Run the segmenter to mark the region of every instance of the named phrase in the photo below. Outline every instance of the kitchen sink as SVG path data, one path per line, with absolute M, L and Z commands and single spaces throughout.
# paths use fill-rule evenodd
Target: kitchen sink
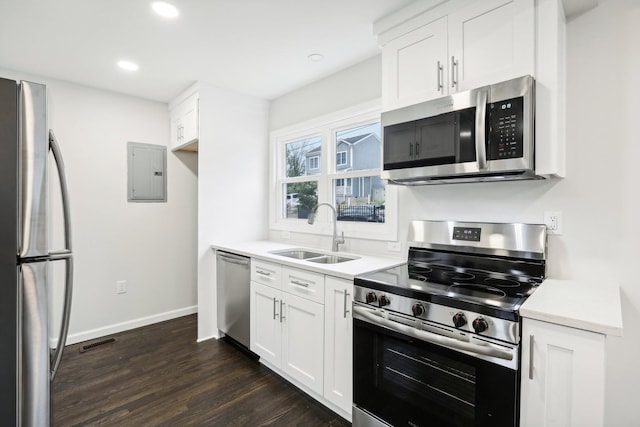
M 324 255 L 319 257 L 307 259 L 307 261 L 317 263 L 329 264 L 333 264 L 340 263 L 353 260 L 358 258 L 351 257 L 347 257 L 334 255 Z
M 303 260 L 309 259 L 310 258 L 314 258 L 323 256 L 323 254 L 321 253 L 314 252 L 301 249 L 288 249 L 286 250 L 273 251 L 269 252 L 276 255 Z
M 330 254 L 325 254 L 304 249 L 288 249 L 284 250 L 271 251 L 270 253 L 276 255 L 322 264 L 335 264 L 358 259 L 358 257 L 345 256 Z

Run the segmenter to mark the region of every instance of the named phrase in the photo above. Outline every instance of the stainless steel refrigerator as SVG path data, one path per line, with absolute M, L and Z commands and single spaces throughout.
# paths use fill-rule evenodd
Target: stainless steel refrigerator
M 68 330 L 72 290 L 73 264 L 68 194 L 64 167 L 57 142 L 47 123 L 47 88 L 43 85 L 0 78 L 0 344 L 0 419 L 5 426 L 38 427 L 49 426 L 51 422 L 51 385 L 62 356 Z M 49 247 L 49 204 L 48 187 L 49 167 L 57 167 L 63 208 L 65 248 L 53 252 Z M 59 331 L 50 331 L 49 304 L 52 283 L 51 262 L 65 262 L 65 290 Z M 51 350 L 48 339 L 57 336 L 57 348 Z

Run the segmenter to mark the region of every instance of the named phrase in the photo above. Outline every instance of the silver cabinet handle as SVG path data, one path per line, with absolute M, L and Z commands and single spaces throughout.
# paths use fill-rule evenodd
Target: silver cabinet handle
M 413 142 L 411 142 L 409 146 L 409 155 L 411 159 L 413 156 Z
M 343 318 L 347 318 L 347 314 L 349 313 L 349 310 L 347 310 L 347 301 L 349 294 L 346 289 L 344 292 L 344 299 L 343 314 Z
M 415 144 L 415 156 L 418 157 L 420 152 L 420 145 L 418 141 L 416 141 Z
M 477 94 L 476 116 L 475 129 L 475 138 L 476 160 L 479 171 L 487 168 L 486 149 L 485 126 L 487 106 L 488 94 L 486 90 L 480 90 Z
M 310 286 L 309 283 L 297 281 L 298 280 L 291 280 L 290 282 L 293 284 L 303 287 L 308 288 Z
M 454 56 L 452 56 L 451 59 L 451 77 L 452 81 L 451 86 L 453 88 L 457 88 L 458 84 L 457 78 L 458 72 L 457 67 L 458 69 L 458 61 L 456 61 Z
M 437 61 L 437 91 L 441 92 L 443 89 L 443 83 L 442 78 L 443 68 L 440 61 Z
M 274 296 L 273 301 L 273 320 L 275 320 L 277 315 L 276 309 L 277 301 L 278 301 Z
M 283 300 L 280 300 L 280 323 L 282 323 L 282 322 L 285 317 L 283 314 L 284 312 L 283 307 L 285 304 Z
M 529 344 L 530 345 L 529 352 L 529 379 L 532 380 L 534 379 L 534 335 L 530 335 Z
M 271 273 L 266 271 L 260 270 L 256 270 L 256 273 L 259 274 L 267 276 L 270 276 L 271 274 Z

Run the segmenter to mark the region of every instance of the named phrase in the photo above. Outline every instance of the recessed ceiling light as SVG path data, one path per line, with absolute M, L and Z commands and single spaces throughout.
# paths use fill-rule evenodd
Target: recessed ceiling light
M 321 54 L 317 53 L 314 53 L 307 56 L 310 61 L 317 62 L 322 61 L 324 58 L 325 57 Z
M 139 69 L 138 65 L 132 62 L 124 60 L 120 60 L 122 61 L 118 61 L 117 65 L 121 68 L 128 71 L 136 71 Z
M 163 1 L 160 1 L 152 3 L 152 7 L 155 12 L 159 15 L 166 18 L 174 18 L 178 16 L 179 12 L 177 8 L 173 5 L 169 3 Z

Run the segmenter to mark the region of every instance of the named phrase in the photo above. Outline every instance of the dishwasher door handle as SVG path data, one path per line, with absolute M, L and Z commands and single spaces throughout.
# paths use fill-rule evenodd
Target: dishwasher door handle
M 241 257 L 236 257 L 230 256 L 226 254 L 219 253 L 217 254 L 218 260 L 244 266 L 249 266 L 250 260 L 249 258 Z

